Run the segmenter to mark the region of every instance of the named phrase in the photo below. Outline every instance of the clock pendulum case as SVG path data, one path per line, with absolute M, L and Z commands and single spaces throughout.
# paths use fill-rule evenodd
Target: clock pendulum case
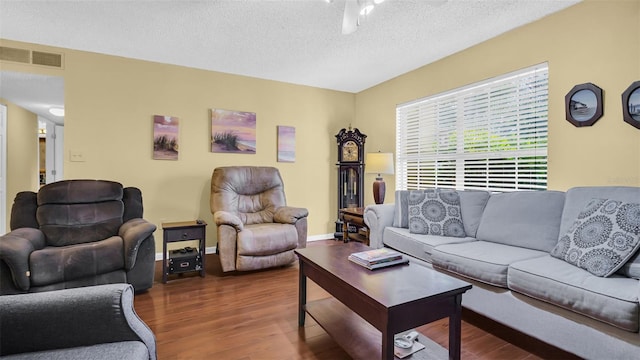
M 363 207 L 364 165 L 364 144 L 367 136 L 363 134 L 356 128 L 352 130 L 349 126 L 349 130 L 343 129 L 335 136 L 337 140 L 338 150 L 338 181 L 337 185 L 338 193 L 338 219 L 336 222 L 336 231 L 333 237 L 341 239 L 343 235 L 342 230 L 343 223 L 340 217 L 339 210 L 344 208 L 357 207 Z

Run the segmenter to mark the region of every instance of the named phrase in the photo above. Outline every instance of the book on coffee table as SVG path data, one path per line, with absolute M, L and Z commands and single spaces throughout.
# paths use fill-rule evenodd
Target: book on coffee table
M 379 249 L 369 250 L 361 252 L 353 253 L 348 257 L 349 260 L 355 263 L 371 270 L 383 267 L 407 263 L 410 261 L 400 253 L 394 250 L 386 248 L 381 248 Z

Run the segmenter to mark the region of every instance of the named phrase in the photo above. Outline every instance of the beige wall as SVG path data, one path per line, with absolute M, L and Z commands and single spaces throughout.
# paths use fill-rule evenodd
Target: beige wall
M 335 228 L 337 197 L 327 195 L 336 193 L 336 172 L 334 164 L 337 157 L 334 134 L 354 120 L 354 94 L 326 90 L 277 82 L 85 52 L 53 48 L 4 40 L 5 45 L 64 53 L 65 64 L 59 75 L 65 78 L 65 140 L 64 179 L 83 178 L 109 179 L 140 188 L 143 194 L 146 218 L 159 226 L 163 222 L 201 218 L 209 222 L 207 246 L 215 245 L 215 228 L 209 208 L 210 176 L 216 166 L 242 165 L 274 166 L 279 168 L 284 181 L 288 205 L 309 208 L 309 236 L 333 234 Z M 257 153 L 253 155 L 210 153 L 210 112 L 212 108 L 248 111 L 257 113 Z M 168 115 L 180 118 L 179 161 L 152 160 L 152 115 Z M 280 163 L 276 161 L 278 125 L 294 126 L 296 130 L 296 163 Z M 39 71 L 7 63 L 3 63 L 3 69 L 15 71 Z M 70 161 L 70 152 L 82 155 L 84 162 Z M 161 245 L 162 231 L 156 232 L 157 245 Z
M 106 178 L 142 188 L 146 218 L 155 223 L 201 218 L 209 222 L 208 246 L 214 245 L 214 229 L 208 203 L 211 170 L 219 165 L 269 165 L 278 167 L 284 177 L 288 204 L 310 208 L 309 231 L 310 236 L 332 233 L 336 207 L 335 134 L 351 122 L 367 135 L 366 151 L 395 151 L 395 108 L 397 104 L 444 91 L 546 61 L 550 70 L 549 150 L 549 188 L 562 190 L 577 185 L 640 185 L 640 131 L 622 121 L 620 95 L 632 81 L 640 79 L 640 1 L 587 1 L 357 94 L 344 93 L 156 63 L 1 40 L 4 45 L 65 52 L 65 69 L 55 71 L 3 63 L 2 69 L 63 76 L 65 81 L 65 178 Z M 209 153 L 210 108 L 257 112 L 257 155 Z M 592 81 L 604 90 L 605 115 L 593 127 L 576 128 L 564 119 L 564 96 L 574 85 Z M 180 117 L 180 157 L 178 161 L 152 160 L 152 118 L 154 114 Z M 276 125 L 287 125 L 296 127 L 296 163 L 276 163 Z M 394 176 L 387 176 L 387 202 L 393 202 Z M 82 154 L 84 162 L 70 162 L 69 151 Z M 375 177 L 367 174 L 365 181 L 368 190 Z M 374 202 L 369 191 L 365 191 L 365 204 Z M 156 237 L 159 245 L 162 233 L 158 230 Z
M 38 137 L 38 126 L 37 115 L 26 110 L 4 99 L 0 98 L 0 103 L 7 106 L 7 191 L 6 195 L 7 203 L 2 205 L 6 207 L 6 223 L 7 229 L 9 231 L 11 207 L 16 194 L 21 191 L 35 191 L 39 188 Z
M 549 63 L 549 159 L 548 188 L 561 190 L 580 185 L 623 185 L 640 186 L 640 131 L 622 121 L 621 93 L 634 81 L 640 80 L 640 0 L 627 1 L 587 1 L 458 53 L 357 94 L 356 99 L 356 120 L 354 125 L 367 134 L 368 149 L 395 152 L 395 105 L 435 94 L 543 62 Z M 591 127 L 577 128 L 565 120 L 564 97 L 574 85 L 592 82 L 604 90 L 604 116 Z M 384 177 L 387 184 L 387 202 L 393 202 L 394 176 Z M 366 204 L 373 202 L 372 195 L 367 192 Z M 374 177 L 368 174 L 364 182 L 371 183 Z

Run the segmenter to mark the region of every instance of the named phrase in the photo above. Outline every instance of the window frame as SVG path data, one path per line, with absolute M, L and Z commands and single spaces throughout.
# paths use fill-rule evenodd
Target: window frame
M 464 189 L 477 189 L 493 191 L 547 190 L 548 142 L 548 65 L 546 62 L 441 93 L 397 105 L 396 110 L 396 190 L 412 190 L 433 187 Z

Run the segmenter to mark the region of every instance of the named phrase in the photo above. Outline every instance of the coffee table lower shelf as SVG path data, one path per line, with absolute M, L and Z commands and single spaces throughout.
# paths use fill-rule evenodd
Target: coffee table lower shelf
M 378 330 L 335 298 L 328 298 L 309 302 L 305 306 L 305 310 L 333 339 L 343 349 L 354 359 L 380 359 L 382 350 L 382 335 Z M 448 359 L 449 355 L 446 349 L 421 334 L 417 340 L 425 346 L 425 348 L 403 359 L 419 360 L 436 359 Z

